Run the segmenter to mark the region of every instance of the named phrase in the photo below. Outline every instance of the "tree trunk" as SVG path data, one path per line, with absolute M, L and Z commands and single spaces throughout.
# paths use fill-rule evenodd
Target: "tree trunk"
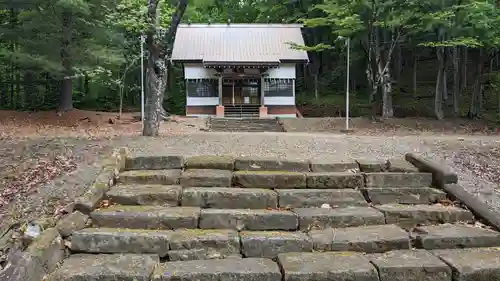
M 14 80 L 16 67 L 13 61 L 11 61 L 10 66 L 10 103 L 9 101 L 11 109 L 15 109 L 16 105 L 15 104 L 15 87 Z M 11 9 L 10 10 L 10 25 L 13 30 L 16 27 L 17 21 L 17 11 L 13 8 Z M 12 53 L 14 53 L 16 48 L 16 44 L 13 38 L 10 42 L 10 49 Z
M 30 71 L 26 71 L 24 74 L 24 82 L 23 80 L 24 88 L 24 93 L 26 98 L 27 104 L 27 105 L 30 109 L 34 109 L 35 105 L 36 100 L 37 102 L 36 92 L 34 88 L 34 85 L 33 80 L 34 74 Z
M 383 73 L 382 74 L 382 78 L 381 82 L 382 86 L 382 117 L 385 118 L 389 118 L 393 117 L 392 92 L 392 86 L 390 72 L 389 68 L 386 68 L 384 72 L 383 67 L 382 61 L 379 61 L 378 66 L 379 72 Z
M 314 96 L 316 101 L 319 100 L 319 96 L 318 81 L 318 74 L 316 73 L 313 75 L 314 79 Z
M 468 48 L 464 46 L 463 48 L 462 46 L 462 63 L 461 65 L 462 69 L 461 88 L 462 94 L 466 94 L 465 93 L 467 89 L 467 74 L 468 56 Z
M 168 114 L 162 106 L 168 78 L 168 73 L 167 64 L 171 53 L 176 30 L 183 16 L 187 6 L 187 0 L 179 0 L 176 9 L 173 14 L 169 28 L 164 36 L 155 36 L 157 32 L 156 27 L 160 16 L 159 5 L 160 0 L 149 0 L 148 5 L 148 17 L 151 27 L 147 34 L 146 43 L 149 53 L 146 75 L 146 89 L 145 114 L 144 126 L 142 134 L 145 136 L 159 136 L 160 121 Z
M 72 94 L 72 79 L 73 73 L 72 64 L 72 60 L 70 52 L 73 23 L 72 22 L 72 11 L 64 11 L 62 17 L 62 24 L 64 37 L 62 43 L 61 52 L 61 56 L 62 64 L 64 71 L 62 79 L 61 91 L 60 100 L 59 106 L 57 110 L 59 114 L 69 111 L 73 109 Z
M 481 81 L 483 69 L 483 51 L 481 48 L 479 51 L 479 58 L 477 63 L 477 67 L 476 74 L 474 81 L 474 87 L 471 99 L 469 110 L 468 117 L 472 119 L 475 119 L 479 117 L 479 108 L 481 89 L 482 84 Z
M 392 86 L 390 66 L 391 60 L 391 53 L 397 44 L 397 38 L 395 42 L 393 35 L 392 37 L 391 43 L 391 47 L 388 51 L 385 47 L 378 48 L 379 53 L 377 61 L 378 63 L 378 71 L 380 78 L 379 82 L 381 83 L 382 95 L 382 118 L 392 118 L 394 114 L 393 115 L 392 92 Z M 389 33 L 383 30 L 383 41 L 387 42 L 391 37 Z
M 460 113 L 459 105 L 460 89 L 460 67 L 459 69 L 460 63 L 459 52 L 458 47 L 453 47 L 452 53 L 453 71 L 453 90 L 452 94 L 453 108 L 453 116 L 458 117 Z
M 444 48 L 442 47 L 438 47 L 436 51 L 437 52 L 438 62 L 438 72 L 436 82 L 435 96 L 434 103 L 434 111 L 435 117 L 439 120 L 445 119 L 444 118 L 444 114 L 442 106 L 443 100 L 443 87 L 442 85 L 444 81 L 443 76 L 445 67 L 444 64 Z
M 415 99 L 418 95 L 417 88 L 417 74 L 418 68 L 419 56 L 414 54 L 413 57 L 413 66 L 412 64 L 413 70 L 413 91 L 413 96 Z
M 443 101 L 447 101 L 448 99 L 448 94 L 447 73 L 447 56 L 446 47 L 445 50 L 443 54 L 443 72 L 442 91 L 442 95 Z
M 395 80 L 399 82 L 401 76 L 403 59 L 402 53 L 402 49 L 400 43 L 396 43 L 395 52 L 396 50 L 396 55 L 394 61 L 394 76 Z

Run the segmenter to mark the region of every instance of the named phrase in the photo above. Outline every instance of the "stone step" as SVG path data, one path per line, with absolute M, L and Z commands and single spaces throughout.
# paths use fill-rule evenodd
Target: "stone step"
M 323 208 L 301 208 L 293 209 L 294 213 L 296 213 L 298 217 L 300 229 L 306 231 L 313 229 L 338 228 L 339 227 L 352 227 L 368 225 L 378 225 L 385 224 L 385 218 L 383 213 L 373 208 L 367 207 L 349 207 L 345 208 L 337 208 L 333 209 Z
M 277 131 L 277 130 L 281 131 L 281 128 L 276 125 L 268 126 L 264 126 L 260 125 L 256 126 L 233 125 L 229 126 L 225 126 L 220 125 L 222 126 L 211 126 L 210 129 L 213 130 L 226 130 L 230 131 L 239 130 L 258 130 Z
M 411 249 L 412 245 L 417 248 L 426 250 L 481 247 L 500 247 L 500 233 L 495 231 L 462 224 L 447 224 L 419 227 L 410 233 L 395 225 L 379 225 L 339 228 L 330 228 L 319 230 L 312 230 L 308 233 L 300 232 L 274 231 L 240 231 L 225 229 L 194 229 L 160 230 L 108 228 L 89 228 L 77 231 L 71 237 L 70 249 L 74 252 L 95 253 L 121 253 L 156 254 L 163 258 L 172 260 L 216 259 L 238 257 L 253 257 L 276 258 L 280 253 L 297 252 L 330 251 L 349 251 L 369 253 L 382 253 L 394 250 Z
M 277 171 L 300 172 L 309 172 L 310 168 L 309 160 L 303 159 L 287 159 L 265 158 L 259 158 L 248 156 L 243 156 L 235 159 L 235 163 L 234 164 L 235 170 L 246 171 Z
M 99 209 L 92 212 L 90 216 L 94 225 L 100 227 L 120 228 L 143 229 L 164 229 L 197 228 L 200 215 L 200 208 L 192 207 L 173 207 L 151 206 L 125 206 L 115 205 L 105 209 Z
M 234 182 L 236 186 L 247 188 L 285 188 L 283 189 L 292 188 L 306 188 L 306 174 L 298 172 L 274 171 L 238 171 L 234 173 Z
M 199 228 L 204 229 L 234 229 L 239 231 L 244 230 L 284 230 L 286 231 L 297 230 L 299 222 L 296 214 L 290 211 L 272 210 L 261 210 L 239 209 L 202 209 L 199 224 Z
M 416 173 L 394 172 L 385 172 L 383 173 L 365 173 L 365 186 L 368 188 L 387 188 L 410 187 L 427 187 L 432 185 L 432 173 Z
M 233 230 L 204 230 L 196 229 L 164 230 L 128 229 L 104 228 L 90 228 L 75 232 L 71 240 L 70 249 L 75 252 L 96 253 L 141 253 L 145 254 L 149 253 L 158 255 L 162 258 L 168 258 L 170 260 L 182 260 L 205 259 L 226 258 L 240 256 L 240 238 L 238 232 Z
M 181 177 L 181 169 L 161 170 L 157 170 L 135 170 L 125 171 L 119 174 L 118 182 L 128 184 L 150 184 L 173 185 L 178 185 Z
M 281 129 L 271 128 L 224 128 L 222 129 L 212 128 L 211 131 L 216 132 L 282 132 L 282 130 Z
M 231 171 L 214 169 L 188 169 L 183 172 L 180 178 L 180 185 L 184 187 L 228 187 L 232 185 L 233 174 Z
M 360 226 L 369 225 L 397 224 L 405 228 L 409 228 L 419 225 L 462 222 L 473 222 L 473 216 L 471 212 L 457 207 L 434 205 L 409 205 L 387 204 L 370 207 L 320 208 L 271 209 L 201 209 L 197 207 L 131 206 L 114 205 L 104 209 L 98 209 L 90 214 L 94 225 L 100 227 L 143 229 L 168 229 L 191 228 L 214 229 L 259 230 L 304 230 Z
M 280 207 L 289 208 L 317 208 L 321 207 L 325 204 L 328 204 L 332 208 L 338 208 L 360 206 L 368 206 L 367 202 L 360 191 L 352 189 L 276 189 L 278 196 L 278 203 Z
M 332 208 L 359 206 L 368 206 L 367 202 L 360 191 L 348 189 L 276 189 L 276 190 L 253 188 L 239 188 L 231 187 L 227 188 L 217 187 L 187 187 L 183 189 L 181 186 L 153 185 L 118 185 L 111 188 L 107 193 L 107 198 L 113 203 L 121 205 L 154 205 L 174 207 L 179 206 L 226 209 L 266 209 L 271 208 L 275 209 L 279 207 L 288 209 L 293 208 L 301 208 L 308 207 L 319 208 L 326 204 Z
M 442 225 L 421 226 L 416 228 L 412 231 L 412 235 L 416 242 L 416 246 L 429 250 L 436 249 L 463 248 L 486 247 L 500 247 L 500 233 L 494 230 L 477 227 L 473 225 L 453 224 L 444 224 Z
M 121 184 L 113 187 L 106 193 L 106 197 L 113 203 L 121 205 L 152 205 L 173 206 L 177 206 L 179 205 L 182 192 L 182 187 L 178 185 L 125 185 Z
M 186 281 L 223 280 L 254 281 L 282 281 L 282 275 L 278 264 L 269 259 L 257 258 L 248 258 L 244 259 L 231 259 L 209 260 L 185 261 L 168 262 L 160 264 L 155 270 L 151 281 L 174 281 L 181 280 Z
M 232 156 L 227 156 L 205 155 L 197 155 L 199 156 L 188 157 L 185 162 L 185 169 L 206 169 L 225 170 L 234 171 L 234 166 L 235 158 Z
M 61 266 L 43 280 L 52 281 L 76 281 L 80 280 L 91 281 L 150 281 L 150 278 L 154 271 L 155 267 L 159 261 L 158 256 L 154 255 L 122 254 L 109 255 L 103 254 L 95 255 L 83 254 L 72 255 L 63 262 Z
M 396 203 L 401 204 L 424 204 L 435 203 L 447 199 L 447 194 L 441 190 L 433 188 L 427 187 L 400 187 L 396 188 L 366 188 L 362 189 L 363 193 L 369 199 L 371 203 L 376 205 Z
M 363 174 L 358 173 L 344 172 L 327 172 L 323 173 L 307 173 L 307 188 L 330 188 L 334 189 L 351 188 L 360 188 L 364 186 L 364 181 Z
M 387 224 L 397 224 L 405 228 L 411 228 L 420 225 L 442 224 L 446 223 L 467 222 L 473 222 L 474 218 L 473 214 L 469 211 L 458 207 L 450 206 L 444 206 L 439 204 L 431 205 L 414 205 L 392 204 L 387 204 L 383 205 L 375 205 L 374 208 L 385 214 L 385 220 Z
M 137 154 L 133 156 L 128 156 L 126 159 L 126 163 L 125 170 L 163 170 L 178 169 L 182 169 L 184 165 L 184 160 L 183 156 L 175 155 L 155 156 L 146 154 L 145 155 Z
M 181 204 L 183 206 L 192 206 L 206 208 L 233 209 L 257 209 L 278 208 L 278 194 L 274 191 L 266 189 L 225 188 L 209 187 L 208 188 L 198 187 L 192 187 L 183 189 Z
M 317 230 L 312 230 L 309 234 L 314 244 L 314 250 L 319 251 L 350 251 L 370 253 L 381 253 L 393 250 L 411 249 L 411 243 L 409 235 L 405 230 L 395 225 L 375 225 L 373 226 L 366 226 Z
M 304 252 L 282 253 L 278 255 L 277 262 L 264 258 L 223 259 L 178 261 L 159 263 L 158 257 L 154 255 L 122 254 L 103 254 L 95 255 L 79 254 L 70 256 L 63 264 L 47 277 L 46 281 L 76 281 L 80 280 L 93 281 L 174 281 L 178 280 L 189 281 L 212 280 L 269 281 L 288 281 L 311 280 L 319 281 L 340 280 L 387 281 L 402 280 L 429 280 L 442 281 L 461 280 L 465 281 L 488 280 L 497 280 L 500 275 L 500 247 L 484 248 L 453 249 L 441 250 L 396 250 L 380 254 L 367 255 L 363 253 L 349 252 L 318 252 L 308 253 Z

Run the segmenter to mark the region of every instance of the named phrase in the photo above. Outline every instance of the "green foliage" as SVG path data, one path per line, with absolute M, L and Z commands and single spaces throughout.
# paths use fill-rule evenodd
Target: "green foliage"
M 473 49 L 481 49 L 491 56 L 498 56 L 497 49 L 500 43 L 500 10 L 494 0 L 243 0 L 191 0 L 183 21 L 205 23 L 209 22 L 260 23 L 304 23 L 305 47 L 289 42 L 290 47 L 308 51 L 311 62 L 308 66 L 298 68 L 297 87 L 297 103 L 314 105 L 335 104 L 344 106 L 346 63 L 346 48 L 338 36 L 351 39 L 351 57 L 352 103 L 361 108 L 369 107 L 368 95 L 371 90 L 366 77 L 369 50 L 375 46 L 386 51 L 397 45 L 401 48 L 404 66 L 400 77 L 391 77 L 396 81 L 393 93 L 395 102 L 428 111 L 428 104 L 407 94 L 412 86 L 411 59 L 413 54 L 419 54 L 430 64 L 418 70 L 418 91 L 430 95 L 434 90 L 436 67 L 434 51 L 438 48 L 468 47 L 473 58 L 478 54 Z M 116 110 L 119 105 L 119 92 L 123 89 L 125 109 L 139 110 L 140 92 L 140 36 L 151 27 L 147 17 L 147 0 L 32 0 L 30 5 L 19 6 L 18 1 L 8 0 L 0 11 L 0 93 L 0 108 L 27 109 L 53 109 L 58 101 L 62 78 L 68 74 L 61 61 L 61 46 L 65 39 L 62 14 L 71 10 L 72 21 L 70 51 L 73 86 L 73 99 L 76 107 L 100 110 Z M 182 114 L 185 107 L 185 96 L 182 70 L 176 66 L 171 73 L 173 77 L 169 86 L 165 106 L 169 111 Z M 164 29 L 168 27 L 174 1 L 161 0 L 159 26 Z M 499 92 L 497 77 L 491 79 L 493 94 Z M 462 96 L 461 104 L 466 106 L 469 92 L 465 91 Z M 472 58 L 468 69 L 477 69 Z M 374 29 L 379 33 L 378 43 L 374 38 Z M 391 61 L 392 74 L 397 69 Z M 474 75 L 467 79 L 471 85 Z M 450 72 L 448 78 L 450 85 L 452 77 Z M 494 63 L 494 71 L 500 67 Z M 487 98 L 494 96 L 489 92 Z M 314 94 L 317 88 L 318 98 Z

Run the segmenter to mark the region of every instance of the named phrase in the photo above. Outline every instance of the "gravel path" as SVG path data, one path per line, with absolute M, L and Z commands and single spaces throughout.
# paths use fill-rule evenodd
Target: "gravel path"
M 133 137 L 111 140 L 97 140 L 93 141 L 72 139 L 57 139 L 51 140 L 62 147 L 71 149 L 74 161 L 78 163 L 78 168 L 72 173 L 58 177 L 55 181 L 39 187 L 38 192 L 29 196 L 21 196 L 9 204 L 8 212 L 0 217 L 0 230 L 13 221 L 21 219 L 34 219 L 44 216 L 51 216 L 57 207 L 72 201 L 77 196 L 83 193 L 96 177 L 100 167 L 99 158 L 114 147 L 127 146 L 134 152 L 143 152 L 155 155 L 166 154 L 178 154 L 186 156 L 203 154 L 230 155 L 276 156 L 286 158 L 328 158 L 332 160 L 346 158 L 373 158 L 386 159 L 392 157 L 401 157 L 408 152 L 422 153 L 428 157 L 441 160 L 443 164 L 451 166 L 459 174 L 460 182 L 470 192 L 478 196 L 494 209 L 500 211 L 500 154 L 498 137 L 480 136 L 459 137 L 455 136 L 422 137 L 416 136 L 395 137 L 379 136 L 364 136 L 302 133 L 215 133 L 201 132 L 155 138 Z M 46 138 L 43 143 L 51 143 Z

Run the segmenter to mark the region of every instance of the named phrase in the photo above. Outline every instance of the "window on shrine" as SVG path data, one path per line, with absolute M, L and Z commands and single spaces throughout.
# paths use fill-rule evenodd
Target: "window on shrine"
M 264 95 L 268 97 L 293 97 L 294 95 L 294 89 L 293 85 L 294 81 L 293 79 L 265 79 L 264 84 Z
M 186 82 L 186 88 L 188 97 L 218 97 L 218 79 L 187 79 Z

